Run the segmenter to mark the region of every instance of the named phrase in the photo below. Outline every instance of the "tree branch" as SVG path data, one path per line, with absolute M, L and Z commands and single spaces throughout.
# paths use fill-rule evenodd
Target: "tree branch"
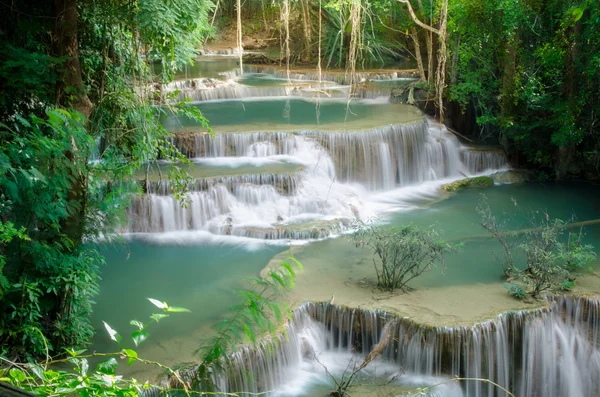
M 436 35 L 440 35 L 441 34 L 440 30 L 434 28 L 420 21 L 415 13 L 409 0 L 397 0 L 401 3 L 403 3 L 407 5 L 409 13 L 412 19 L 415 23 L 416 24 L 422 28 L 436 34 Z

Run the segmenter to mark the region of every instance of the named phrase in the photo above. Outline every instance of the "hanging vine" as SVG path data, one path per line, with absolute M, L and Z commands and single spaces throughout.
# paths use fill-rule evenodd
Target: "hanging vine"
M 243 75 L 243 43 L 242 34 L 241 11 L 241 0 L 237 0 L 236 6 L 237 14 L 237 37 L 238 47 L 239 59 L 240 71 L 240 75 Z

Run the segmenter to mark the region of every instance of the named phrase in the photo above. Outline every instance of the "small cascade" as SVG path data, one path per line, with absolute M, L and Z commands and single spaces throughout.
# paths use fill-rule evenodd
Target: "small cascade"
M 483 148 L 463 147 L 461 154 L 461 158 L 466 170 L 470 174 L 475 174 L 493 170 L 499 170 L 508 168 L 508 161 L 503 150 L 495 148 L 487 150 Z
M 155 86 L 155 91 L 160 92 L 164 103 L 166 93 L 178 92 L 175 99 L 180 100 L 189 99 L 194 102 L 250 98 L 281 97 L 291 96 L 309 98 L 316 97 L 318 90 L 327 91 L 323 96 L 329 98 L 346 98 L 348 94 L 348 87 L 327 84 L 320 86 L 316 83 L 300 82 L 294 82 L 290 84 L 281 81 L 270 85 L 256 86 L 241 84 L 233 80 L 221 80 L 209 78 L 196 78 L 198 79 L 176 80 L 168 84 Z M 386 94 L 383 90 L 374 91 L 361 90 L 363 94 L 359 97 L 367 98 L 389 97 L 389 89 Z
M 335 168 L 327 152 L 305 137 L 292 135 L 275 140 L 289 155 L 282 158 L 274 156 L 263 158 L 254 156 L 273 154 L 273 149 L 260 140 L 254 140 L 251 134 L 237 136 L 251 139 L 242 139 L 243 145 L 238 141 L 234 148 L 249 156 L 231 158 L 228 163 L 236 161 L 242 164 L 256 160 L 261 161 L 275 157 L 283 161 L 294 159 L 305 168 L 294 176 L 294 194 L 288 195 L 276 188 L 277 184 L 242 184 L 229 188 L 226 183 L 199 182 L 205 189 L 188 193 L 186 198 L 187 204 L 184 208 L 173 196 L 150 194 L 134 199 L 129 210 L 128 232 L 167 232 L 189 230 L 206 230 L 212 233 L 260 238 L 303 238 L 324 237 L 335 234 L 357 217 L 368 216 L 359 212 L 364 205 L 364 192 L 357 186 L 341 185 L 332 191 L 331 186 L 335 176 Z M 220 163 L 221 157 L 206 159 Z M 286 178 L 273 176 L 273 181 Z M 281 134 L 267 135 L 273 137 Z
M 367 366 L 368 376 L 383 377 L 382 384 L 391 382 L 398 387 L 421 387 L 442 382 L 454 377 L 488 379 L 522 397 L 589 397 L 600 396 L 600 301 L 596 299 L 562 297 L 549 299 L 548 309 L 505 313 L 492 320 L 471 326 L 447 327 L 433 327 L 420 325 L 409 320 L 396 318 L 385 312 L 345 308 L 328 304 L 307 303 L 297 309 L 285 332 L 254 347 L 246 347 L 231 356 L 227 374 L 214 378 L 222 392 L 265 393 L 269 396 L 309 395 L 306 391 L 310 385 L 332 383 L 317 360 L 324 364 L 332 375 L 340 377 L 345 368 L 354 361 L 360 363 L 380 339 L 386 323 L 392 331 L 391 342 L 385 349 L 382 356 Z M 464 381 L 433 388 L 428 396 L 505 397 L 506 393 L 487 382 Z
M 379 190 L 390 190 L 394 188 L 443 178 L 458 174 L 462 166 L 459 155 L 459 144 L 455 137 L 447 132 L 444 127 L 436 123 L 419 122 L 410 124 L 399 124 L 353 133 L 324 133 L 316 135 L 315 139 L 330 152 L 335 162 L 337 179 L 344 182 L 359 182 L 372 191 Z
M 266 132 L 219 134 L 214 138 L 206 134 L 193 134 L 193 146 L 188 135 L 175 141 L 175 145 L 189 157 L 216 157 L 241 156 L 256 152 L 251 148 L 258 143 L 266 144 L 272 150 L 271 154 L 288 155 L 294 152 L 298 139 L 311 139 L 327 150 L 334 162 L 336 180 L 342 182 L 357 182 L 363 184 L 370 190 L 388 190 L 396 187 L 458 175 L 462 168 L 458 140 L 446 131 L 445 127 L 433 122 L 418 122 L 410 124 L 397 124 L 358 132 L 326 132 L 314 131 L 280 132 L 274 133 Z
M 353 82 L 362 82 L 370 80 L 386 80 L 409 79 L 419 79 L 418 71 L 377 71 L 373 72 L 359 72 L 355 73 Z M 243 65 L 244 73 L 253 73 L 269 75 L 279 79 L 288 79 L 288 74 L 286 70 L 263 65 Z M 322 71 L 321 76 L 321 80 L 335 83 L 339 85 L 350 85 L 350 74 L 343 72 Z M 312 70 L 303 72 L 291 70 L 289 76 L 289 80 L 310 81 L 318 81 L 319 77 L 318 73 Z M 234 70 L 223 74 L 226 78 L 234 80 L 240 77 L 240 70 Z
M 205 48 L 199 51 L 202 56 L 239 56 L 239 49 L 237 48 L 212 49 L 209 48 Z
M 222 176 L 198 179 L 193 183 L 187 186 L 187 190 L 191 192 L 199 192 L 206 191 L 218 185 L 224 185 L 230 193 L 239 194 L 249 186 L 271 186 L 279 193 L 283 195 L 293 195 L 296 191 L 301 181 L 299 175 L 292 173 L 284 174 L 255 174 Z M 172 183 L 167 180 L 165 181 L 149 181 L 146 186 L 146 193 L 154 195 L 165 196 L 173 195 L 173 190 Z

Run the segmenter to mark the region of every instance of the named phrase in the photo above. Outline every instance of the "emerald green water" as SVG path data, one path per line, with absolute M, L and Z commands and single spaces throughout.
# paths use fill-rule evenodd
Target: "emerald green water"
M 236 100 L 205 102 L 195 104 L 209 121 L 212 128 L 218 132 L 273 131 L 281 131 L 309 129 L 316 129 L 328 131 L 361 130 L 390 124 L 406 123 L 422 119 L 420 112 L 412 106 L 398 104 L 380 103 L 375 101 L 359 100 L 352 101 L 349 106 L 345 100 L 321 99 L 318 114 L 315 101 L 297 98 L 291 99 L 269 99 L 261 98 L 254 100 Z M 168 117 L 163 123 L 167 129 L 174 132 L 179 131 L 197 131 L 201 128 L 193 121 L 185 117 Z
M 191 359 L 200 339 L 209 335 L 209 326 L 219 320 L 224 312 L 237 301 L 234 290 L 245 286 L 244 280 L 249 277 L 256 277 L 267 261 L 284 248 L 273 247 L 247 247 L 230 243 L 180 245 L 176 243 L 161 245 L 139 241 L 130 241 L 124 246 L 109 246 L 100 248 L 108 263 L 101 270 L 101 293 L 96 300 L 93 323 L 98 333 L 92 347 L 98 351 L 114 351 L 116 346 L 108 337 L 102 322 L 106 321 L 123 336 L 124 340 L 129 340 L 128 335 L 136 329 L 128 323 L 133 319 L 147 321 L 152 313 L 159 312 L 146 298 L 152 298 L 189 309 L 192 313 L 178 313 L 149 328 L 150 339 L 138 349 L 140 356 L 165 360 L 171 364 Z M 124 343 L 131 347 L 132 343 Z M 167 346 L 162 351 L 161 346 Z

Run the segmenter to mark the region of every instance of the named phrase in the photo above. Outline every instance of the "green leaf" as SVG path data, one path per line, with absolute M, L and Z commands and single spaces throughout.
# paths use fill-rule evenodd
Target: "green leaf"
M 123 352 L 128 358 L 128 365 L 130 365 L 137 360 L 138 356 L 137 352 L 133 350 L 129 349 L 124 349 Z
M 295 276 L 295 273 L 292 266 L 290 264 L 283 262 L 279 265 L 282 267 L 286 269 L 291 274 L 289 275 Z
M 271 272 L 270 275 L 271 278 L 277 282 L 280 286 L 285 287 L 286 285 L 285 281 L 282 278 L 277 272 Z
M 15 368 L 11 368 L 9 372 L 10 377 L 16 381 L 18 383 L 22 382 L 26 379 L 26 375 L 20 370 Z
M 36 364 L 32 364 L 31 367 L 31 372 L 33 372 L 36 376 L 42 380 L 44 380 L 44 372 L 43 368 Z
M 122 337 L 118 334 L 116 330 L 112 329 L 106 322 L 103 322 L 106 329 L 109 334 L 110 338 L 118 343 L 120 343 L 122 339 Z
M 159 313 L 155 313 L 151 315 L 151 319 L 157 322 L 157 323 L 162 319 L 170 316 L 167 314 Z
M 138 346 L 144 341 L 146 340 L 149 335 L 146 331 L 142 330 L 137 330 L 139 331 L 134 331 L 131 335 L 135 345 Z
M 71 394 L 76 392 L 77 390 L 74 388 L 72 388 L 58 387 L 55 391 L 56 394 L 65 395 Z
M 113 357 L 103 362 L 102 362 L 97 365 L 97 371 L 103 374 L 110 375 L 114 375 L 117 367 L 118 365 L 117 360 Z
M 132 320 L 131 319 L 130 324 L 135 326 L 139 328 L 140 330 L 144 328 L 144 324 L 141 322 L 137 320 Z
M 167 309 L 168 307 L 168 305 L 166 303 L 158 301 L 158 300 L 152 298 L 148 298 L 149 301 L 156 306 L 161 309 Z
M 303 270 L 303 265 L 298 260 L 293 257 L 288 257 L 288 259 L 295 263 L 299 271 L 302 272 Z
M 168 312 L 190 312 L 190 310 L 185 308 L 179 307 L 167 307 L 166 310 Z

